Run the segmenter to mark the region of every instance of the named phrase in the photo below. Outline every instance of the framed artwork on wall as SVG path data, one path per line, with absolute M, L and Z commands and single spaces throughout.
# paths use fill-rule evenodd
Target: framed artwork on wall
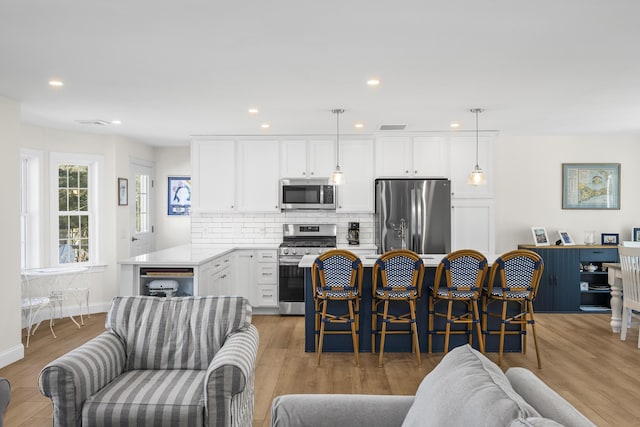
M 640 242 L 640 227 L 635 227 L 633 228 L 632 229 L 632 239 L 630 240 Z
M 531 227 L 532 235 L 533 235 L 534 243 L 537 246 L 546 246 L 550 245 L 550 244 L 546 229 L 543 227 Z
M 168 208 L 167 212 L 169 216 L 187 216 L 190 214 L 191 200 L 191 191 L 190 176 L 168 176 L 168 199 L 167 204 Z
M 118 205 L 120 206 L 124 206 L 128 205 L 128 179 L 126 178 L 118 178 Z
M 562 163 L 562 209 L 620 209 L 620 163 Z

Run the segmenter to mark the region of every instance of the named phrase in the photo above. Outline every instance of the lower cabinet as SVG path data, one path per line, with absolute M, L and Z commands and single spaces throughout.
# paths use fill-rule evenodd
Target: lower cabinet
M 607 283 L 607 272 L 602 270 L 602 264 L 606 262 L 618 262 L 618 253 L 617 248 L 608 246 L 594 245 L 537 247 L 530 245 L 519 245 L 519 248 L 532 250 L 540 255 L 544 262 L 544 269 L 534 305 L 535 312 L 605 312 L 610 310 L 610 289 Z
M 245 296 L 253 307 L 278 307 L 277 282 L 277 250 L 235 250 L 235 271 L 236 275 L 234 279 L 236 284 L 236 291 L 238 295 Z

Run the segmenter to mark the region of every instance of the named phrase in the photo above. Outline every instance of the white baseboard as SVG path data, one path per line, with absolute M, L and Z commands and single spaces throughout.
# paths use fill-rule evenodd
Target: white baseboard
M 18 344 L 8 349 L 0 354 L 0 369 L 11 364 L 24 358 L 24 348 L 23 344 Z

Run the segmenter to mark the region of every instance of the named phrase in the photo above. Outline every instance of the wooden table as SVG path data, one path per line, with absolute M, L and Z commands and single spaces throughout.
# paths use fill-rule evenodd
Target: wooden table
M 611 288 L 611 299 L 610 303 L 611 307 L 611 319 L 610 323 L 613 333 L 620 333 L 622 320 L 622 272 L 620 263 L 603 263 L 602 266 L 607 267 L 608 277 L 608 283 Z

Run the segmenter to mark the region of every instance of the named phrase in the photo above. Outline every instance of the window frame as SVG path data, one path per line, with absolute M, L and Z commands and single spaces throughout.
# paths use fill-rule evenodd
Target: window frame
M 43 242 L 42 232 L 43 228 L 43 178 L 44 174 L 43 167 L 43 151 L 22 148 L 20 152 L 21 163 L 20 168 L 20 244 L 21 270 L 37 267 L 41 266 Z
M 99 264 L 100 254 L 99 250 L 100 246 L 100 204 L 104 161 L 103 157 L 98 155 L 71 153 L 60 153 L 56 152 L 50 154 L 50 239 L 50 257 L 52 266 L 89 265 Z M 81 262 L 60 263 L 59 256 L 59 222 L 58 197 L 59 185 L 58 169 L 60 165 L 80 165 L 88 167 L 88 208 L 87 213 L 89 220 L 89 260 Z

